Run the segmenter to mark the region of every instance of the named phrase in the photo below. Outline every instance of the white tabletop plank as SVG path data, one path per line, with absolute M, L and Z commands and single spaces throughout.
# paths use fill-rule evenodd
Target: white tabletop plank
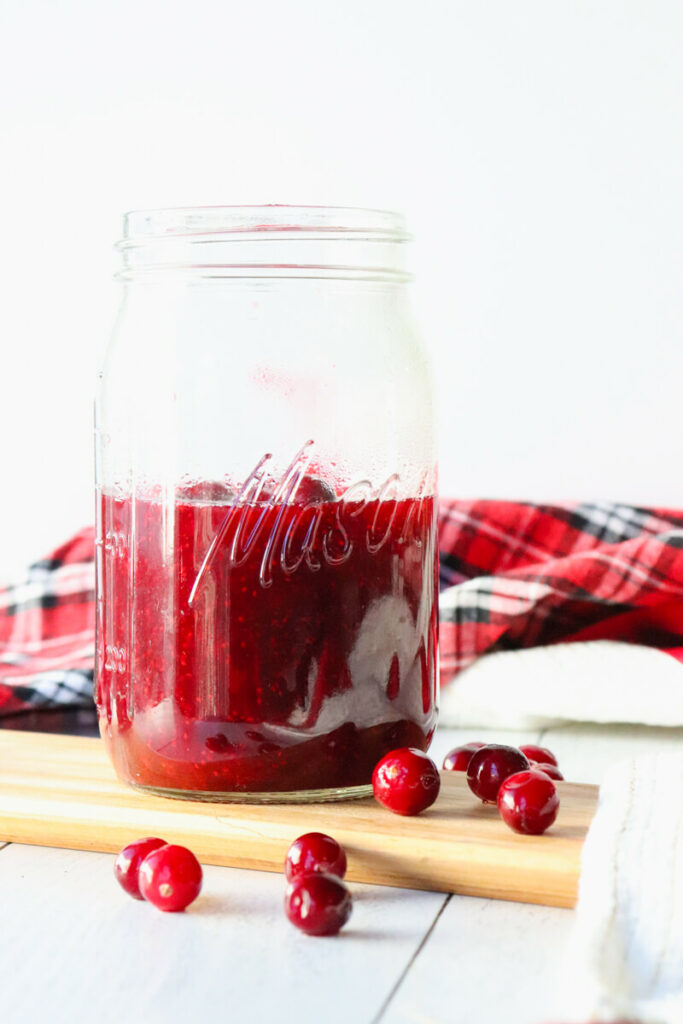
M 520 1024 L 550 1019 L 550 1012 L 555 1005 L 558 953 L 566 944 L 573 919 L 572 911 L 474 898 L 452 896 L 405 978 L 378 1021 L 384 1024 Z
M 582 783 L 600 784 L 606 770 L 615 763 L 629 758 L 670 751 L 683 752 L 683 728 L 651 727 L 621 724 L 601 725 L 574 723 L 547 729 L 542 735 L 542 744 L 553 750 L 557 757 L 567 780 Z
M 282 911 L 283 879 L 274 874 L 207 867 L 203 892 L 192 908 L 182 914 L 163 914 L 150 905 L 132 900 L 121 891 L 112 875 L 113 858 L 109 855 L 10 845 L 0 854 L 0 904 L 3 910 L 0 937 L 3 1018 L 15 1024 L 31 1024 L 40 1018 L 56 1024 L 90 1021 L 135 1024 L 179 1024 L 198 1019 L 238 1020 L 241 1024 L 262 1024 L 266 1021 L 319 1024 L 323 1010 L 326 1024 L 368 1022 L 378 1013 L 447 898 L 440 894 L 354 885 L 354 911 L 350 923 L 338 938 L 308 938 L 290 925 Z

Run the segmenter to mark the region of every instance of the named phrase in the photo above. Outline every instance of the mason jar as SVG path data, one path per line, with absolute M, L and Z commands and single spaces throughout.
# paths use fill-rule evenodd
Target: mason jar
M 97 700 L 100 730 L 119 777 L 140 788 L 168 795 L 220 800 L 293 801 L 339 799 L 368 793 L 375 764 L 391 749 L 429 746 L 437 715 L 437 484 L 432 391 L 428 361 L 410 314 L 404 256 L 408 239 L 401 216 L 383 211 L 338 208 L 265 206 L 158 210 L 127 214 L 121 243 L 123 299 L 100 375 L 96 408 L 97 568 Z

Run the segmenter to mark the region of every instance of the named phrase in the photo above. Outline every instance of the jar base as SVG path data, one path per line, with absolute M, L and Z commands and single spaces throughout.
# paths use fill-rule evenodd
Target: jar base
M 261 804 L 303 804 L 337 802 L 362 799 L 371 796 L 373 792 L 371 784 L 325 789 L 300 790 L 287 792 L 230 792 L 182 790 L 144 785 L 132 782 L 131 785 L 137 790 L 155 795 L 177 799 L 216 803 Z

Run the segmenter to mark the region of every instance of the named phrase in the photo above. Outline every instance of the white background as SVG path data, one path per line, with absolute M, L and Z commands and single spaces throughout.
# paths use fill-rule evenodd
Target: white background
M 683 6 L 677 2 L 368 0 L 263 2 L 126 0 L 105 4 L 84 0 L 0 0 L 0 181 L 3 196 L 0 247 L 0 450 L 3 498 L 0 525 L 0 575 L 41 554 L 92 519 L 91 423 L 94 377 L 115 309 L 113 245 L 126 209 L 197 204 L 281 202 L 379 206 L 404 211 L 416 239 L 412 254 L 416 310 L 436 366 L 441 412 L 442 491 L 463 496 L 620 499 L 683 506 L 681 419 L 683 226 Z

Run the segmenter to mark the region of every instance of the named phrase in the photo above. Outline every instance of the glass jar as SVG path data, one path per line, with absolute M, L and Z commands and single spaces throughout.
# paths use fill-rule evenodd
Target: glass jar
M 366 794 L 378 759 L 402 745 L 427 749 L 436 721 L 437 639 L 436 474 L 432 392 L 428 363 L 409 310 L 402 258 L 407 239 L 402 219 L 393 213 L 352 209 L 271 206 L 198 208 L 133 213 L 126 216 L 122 253 L 123 300 L 101 374 L 96 408 L 97 556 L 97 699 L 101 732 L 119 776 L 138 787 L 169 795 L 244 801 L 324 800 Z

